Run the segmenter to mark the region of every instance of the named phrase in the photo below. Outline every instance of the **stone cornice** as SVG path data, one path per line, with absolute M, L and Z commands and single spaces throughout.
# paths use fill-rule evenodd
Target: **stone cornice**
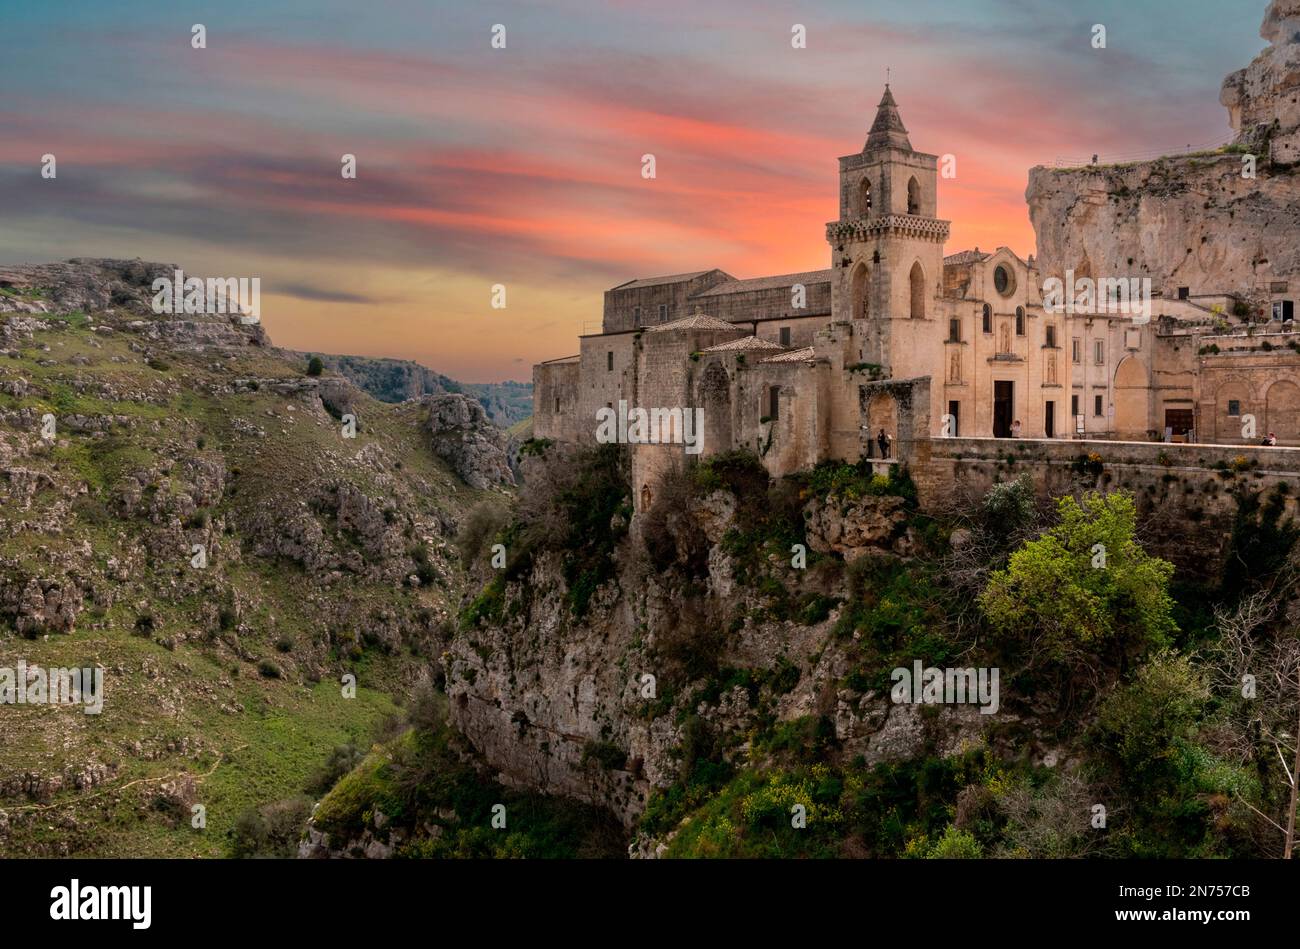
M 869 219 L 865 218 L 828 222 L 826 233 L 827 240 L 833 243 L 845 240 L 863 240 L 890 234 L 944 243 L 949 235 L 950 221 L 908 214 L 889 214 Z

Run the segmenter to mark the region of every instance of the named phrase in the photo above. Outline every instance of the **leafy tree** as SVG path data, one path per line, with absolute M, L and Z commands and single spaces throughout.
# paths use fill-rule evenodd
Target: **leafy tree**
M 983 855 L 983 847 L 972 834 L 949 824 L 942 835 L 926 853 L 926 859 L 980 859 Z
M 1016 480 L 994 484 L 983 502 L 982 513 L 986 529 L 997 538 L 1005 538 L 1027 527 L 1032 523 L 1036 513 L 1032 478 L 1026 473 Z
M 1185 658 L 1164 650 L 1141 667 L 1131 682 L 1117 689 L 1101 705 L 1096 727 L 1103 744 L 1116 760 L 1126 783 L 1148 790 L 1162 782 L 1172 768 L 1171 749 L 1176 743 L 1189 739 L 1209 697 L 1209 690 L 1203 674 Z
M 1132 497 L 1124 493 L 1091 494 L 1080 503 L 1070 496 L 1058 499 L 1059 524 L 1013 553 L 1006 569 L 994 571 L 979 601 L 992 627 L 1015 649 L 1022 650 L 1026 669 L 1050 667 L 1073 674 L 1090 671 L 1095 675 L 1106 665 L 1123 667 L 1129 658 L 1164 645 L 1176 630 L 1168 587 L 1174 569 L 1167 561 L 1147 555 L 1135 540 L 1136 513 Z
M 1109 810 L 1126 812 L 1117 841 L 1124 851 L 1140 857 L 1204 857 L 1231 856 L 1235 818 L 1227 806 L 1228 798 L 1257 797 L 1260 788 L 1247 769 L 1216 756 L 1197 733 L 1208 707 L 1210 692 L 1205 672 L 1186 657 L 1162 649 L 1137 671 L 1132 680 L 1116 689 L 1102 703 L 1092 737 L 1116 794 Z
M 322 375 L 324 368 L 323 362 L 319 356 L 312 356 L 309 361 L 307 371 L 307 375 L 313 377 Z

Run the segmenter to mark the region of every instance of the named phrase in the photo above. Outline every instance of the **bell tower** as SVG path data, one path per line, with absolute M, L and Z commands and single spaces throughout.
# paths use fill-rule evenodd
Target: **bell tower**
M 835 321 L 853 321 L 862 342 L 861 361 L 881 365 L 887 378 L 926 375 L 931 371 L 926 355 L 942 339 L 942 321 L 937 311 L 942 282 L 943 248 L 950 224 L 936 218 L 937 156 L 914 151 L 890 87 L 887 83 L 862 152 L 839 158 L 839 220 L 828 223 L 826 234 L 832 257 L 832 314 Z

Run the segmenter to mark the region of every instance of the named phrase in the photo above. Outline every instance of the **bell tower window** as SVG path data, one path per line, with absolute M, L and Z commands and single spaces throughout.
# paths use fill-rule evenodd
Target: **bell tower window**
M 909 281 L 910 285 L 910 316 L 914 319 L 924 319 L 926 314 L 925 287 L 925 278 L 923 270 L 919 261 L 916 261 L 911 269 Z
M 908 187 L 908 209 L 907 213 L 910 215 L 916 215 L 920 214 L 920 187 L 917 178 L 913 177 L 909 180 Z
M 869 178 L 864 177 L 861 181 L 859 185 L 857 205 L 857 211 L 859 216 L 864 217 L 869 216 L 871 210 L 872 204 L 871 184 Z

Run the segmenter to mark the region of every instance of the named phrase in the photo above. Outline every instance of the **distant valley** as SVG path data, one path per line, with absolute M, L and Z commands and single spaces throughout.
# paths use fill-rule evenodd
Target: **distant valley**
M 509 381 L 498 383 L 468 383 L 457 381 L 411 360 L 303 352 L 303 360 L 317 355 L 327 368 L 346 378 L 355 385 L 380 401 L 394 403 L 424 396 L 445 393 L 461 393 L 476 399 L 482 404 L 490 419 L 502 428 L 508 428 L 532 415 L 532 383 Z

